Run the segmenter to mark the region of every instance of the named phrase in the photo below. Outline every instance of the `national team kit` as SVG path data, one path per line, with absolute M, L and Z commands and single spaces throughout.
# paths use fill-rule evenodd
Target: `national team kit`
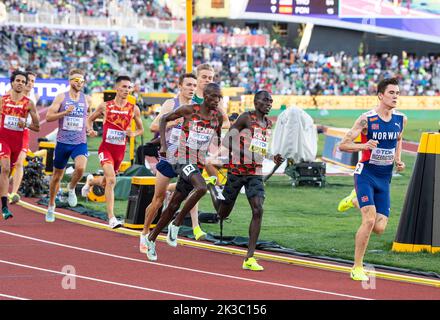
M 390 121 L 386 122 L 379 117 L 376 111 L 373 110 L 365 113 L 368 122 L 367 135 L 361 134 L 361 142 L 364 143 L 371 139 L 379 142 L 375 149 L 362 151 L 362 157 L 355 169 L 354 174 L 355 187 L 360 208 L 369 205 L 376 205 L 376 211 L 388 217 L 390 212 L 390 186 L 397 143 L 397 139 L 403 128 L 404 115 L 394 109 Z

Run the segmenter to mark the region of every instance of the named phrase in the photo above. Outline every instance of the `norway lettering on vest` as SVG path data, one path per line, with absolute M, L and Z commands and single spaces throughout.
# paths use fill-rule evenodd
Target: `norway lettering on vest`
M 362 157 L 360 161 L 363 164 L 361 172 L 358 170 L 354 173 L 359 174 L 363 171 L 362 170 L 366 170 L 375 174 L 384 175 L 391 175 L 394 163 L 397 143 L 400 134 L 401 134 L 403 127 L 404 115 L 396 110 L 393 110 L 391 118 L 389 121 L 385 121 L 379 117 L 376 111 L 372 110 L 364 114 L 366 116 L 368 124 L 367 127 L 367 134 L 361 134 L 361 142 L 365 143 L 370 140 L 374 140 L 378 141 L 377 147 L 371 150 L 366 150 L 362 151 Z

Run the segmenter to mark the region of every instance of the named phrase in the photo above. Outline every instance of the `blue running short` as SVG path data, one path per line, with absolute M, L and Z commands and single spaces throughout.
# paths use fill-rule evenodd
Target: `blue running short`
M 172 167 L 172 166 L 167 160 L 163 159 L 161 159 L 156 165 L 156 170 L 166 177 L 170 178 L 174 178 L 178 176 L 177 175 Z
M 376 212 L 388 217 L 390 213 L 390 187 L 391 177 L 386 176 L 384 177 L 379 176 L 368 173 L 364 171 L 360 174 L 354 174 L 354 182 L 358 200 L 360 208 L 370 205 L 374 205 L 376 208 Z
M 54 157 L 53 166 L 58 169 L 65 169 L 66 166 L 70 157 L 74 160 L 78 156 L 83 155 L 87 158 L 89 155 L 86 143 L 83 143 L 75 145 L 68 144 L 57 142 L 54 152 Z

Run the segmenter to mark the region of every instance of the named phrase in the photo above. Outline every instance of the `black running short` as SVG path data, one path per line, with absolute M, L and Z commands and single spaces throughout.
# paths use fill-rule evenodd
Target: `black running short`
M 191 178 L 194 174 L 198 174 L 201 175 L 199 168 L 194 164 L 185 164 L 177 163 L 172 165 L 172 167 L 174 171 L 178 176 L 178 180 L 176 186 L 176 190 L 185 195 L 185 199 L 189 194 L 194 188 L 191 182 Z
M 241 189 L 244 185 L 246 195 L 248 199 L 256 197 L 265 198 L 265 194 L 263 180 L 263 176 L 253 175 L 235 175 L 229 172 L 228 172 L 226 184 L 223 191 L 223 195 L 225 199 L 225 203 L 235 203 L 237 197 Z

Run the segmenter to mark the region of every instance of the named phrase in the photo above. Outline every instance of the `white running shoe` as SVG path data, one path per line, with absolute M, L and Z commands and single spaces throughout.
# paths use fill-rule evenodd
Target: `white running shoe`
M 121 221 L 119 221 L 116 217 L 112 217 L 109 221 L 109 227 L 113 229 L 120 228 L 122 225 Z
M 152 261 L 156 261 L 157 259 L 157 254 L 156 249 L 155 242 L 148 240 L 148 237 L 145 237 L 145 243 L 147 247 L 147 249 L 146 253 L 148 260 Z
M 86 183 L 85 184 L 82 188 L 81 190 L 81 194 L 83 197 L 87 197 L 90 191 L 91 186 L 90 185 L 91 182 L 94 178 L 94 176 L 90 174 L 89 174 L 86 179 Z
M 173 224 L 174 220 L 173 221 L 172 220 L 168 226 L 168 229 L 167 236 L 166 240 L 169 245 L 173 247 L 177 247 L 177 242 L 178 232 L 180 227 Z
M 145 241 L 148 236 L 148 234 L 144 235 L 141 232 L 140 238 L 140 242 L 139 247 L 140 253 L 146 254 L 148 249 L 146 245 L 146 241 Z
M 77 204 L 77 197 L 75 191 L 75 189 L 70 189 L 68 185 L 68 203 L 70 207 L 75 207 Z
M 50 223 L 55 221 L 55 213 L 54 215 L 55 206 L 51 207 L 52 206 L 49 206 L 46 214 L 45 219 L 46 222 L 50 222 Z

